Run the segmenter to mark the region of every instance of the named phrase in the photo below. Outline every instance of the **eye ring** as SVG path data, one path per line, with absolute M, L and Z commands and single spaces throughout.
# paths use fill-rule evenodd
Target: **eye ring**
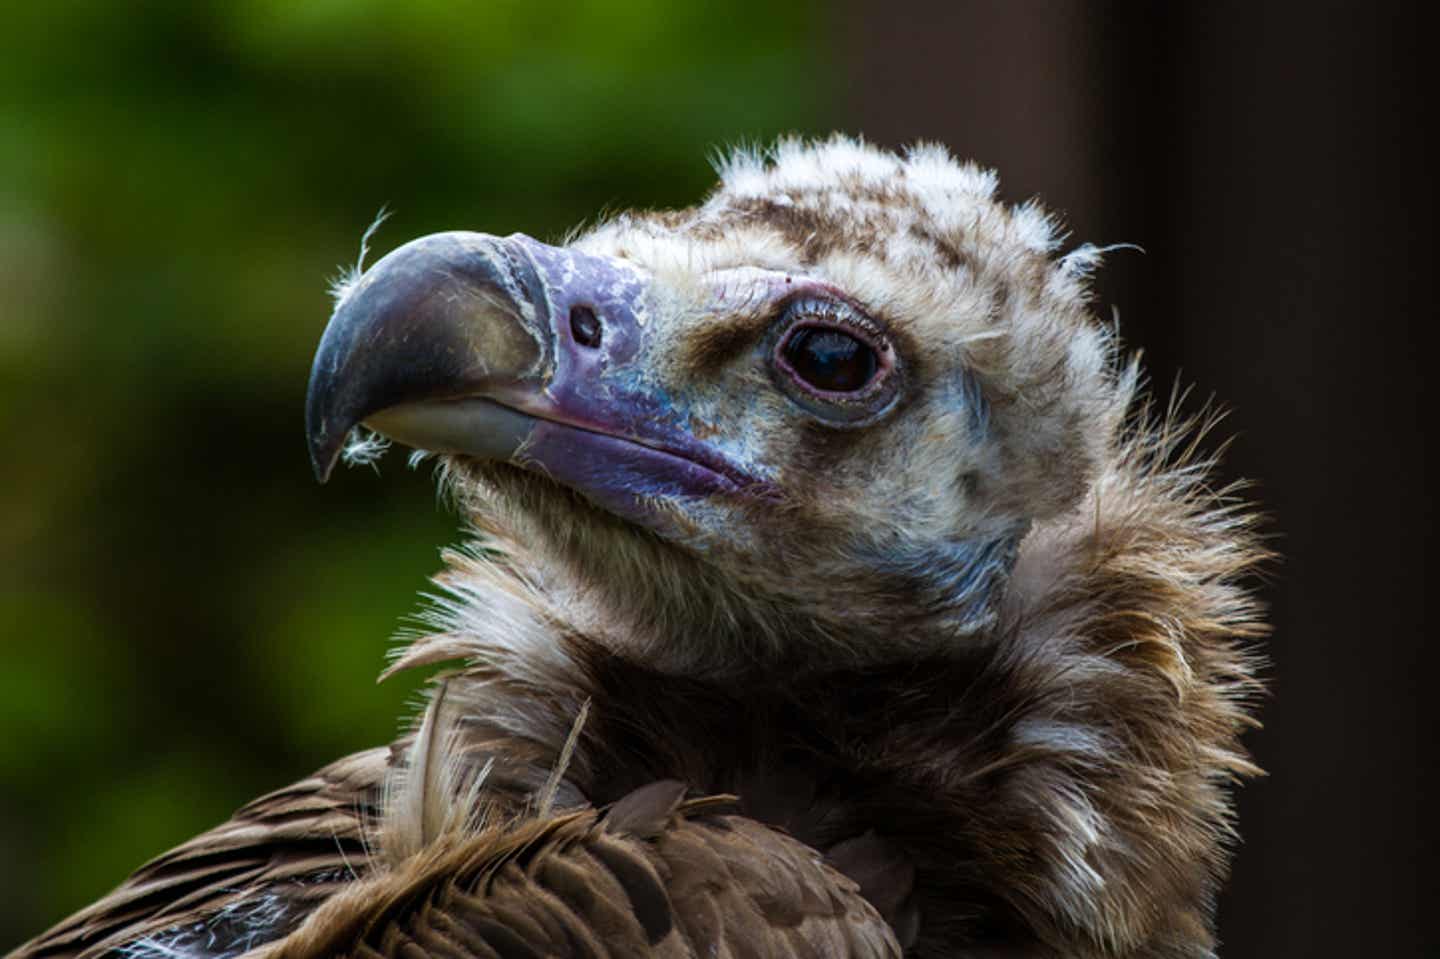
M 806 296 L 790 302 L 781 313 L 770 351 L 770 366 L 774 382 L 798 405 L 822 422 L 839 427 L 861 426 L 874 421 L 892 406 L 898 392 L 898 359 L 888 337 L 878 323 L 844 300 Z

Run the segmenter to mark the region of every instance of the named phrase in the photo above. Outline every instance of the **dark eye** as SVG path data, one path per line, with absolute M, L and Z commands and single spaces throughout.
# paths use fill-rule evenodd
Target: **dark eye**
M 788 338 L 783 350 L 784 359 L 798 377 L 815 389 L 829 392 L 846 393 L 858 391 L 871 382 L 879 367 L 879 360 L 873 348 L 854 337 L 834 328 L 800 327 Z
M 774 323 L 768 365 L 773 384 L 808 415 L 826 425 L 840 429 L 861 428 L 873 423 L 893 408 L 904 384 L 900 359 L 883 325 L 840 296 L 813 294 L 788 302 Z

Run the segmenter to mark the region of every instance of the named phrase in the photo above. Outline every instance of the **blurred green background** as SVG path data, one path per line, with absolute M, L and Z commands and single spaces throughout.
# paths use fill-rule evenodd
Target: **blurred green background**
M 244 0 L 221 4 L 60 2 L 4 5 L 0 37 L 0 426 L 6 450 L 0 484 L 0 792 L 0 947 L 15 943 L 105 891 L 142 861 L 227 816 L 239 804 L 344 753 L 390 740 L 418 681 L 410 675 L 374 685 L 393 627 L 412 609 L 456 523 L 436 502 L 427 473 L 412 474 L 392 455 L 378 480 L 368 471 L 343 471 L 324 489 L 308 474 L 301 406 L 312 352 L 328 314 L 326 280 L 355 258 L 361 233 L 383 205 L 394 212 L 375 240 L 381 252 L 420 233 L 459 227 L 554 238 L 605 208 L 692 203 L 713 179 L 705 157 L 726 144 L 830 127 L 827 66 L 810 32 L 816 8 L 755 2 L 669 3 L 650 0 L 553 9 L 549 4 Z

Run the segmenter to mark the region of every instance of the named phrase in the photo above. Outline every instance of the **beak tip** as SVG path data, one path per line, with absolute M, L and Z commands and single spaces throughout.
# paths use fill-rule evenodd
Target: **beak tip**
M 333 473 L 335 464 L 339 457 L 347 430 L 337 435 L 327 428 L 323 421 L 316 427 L 316 416 L 307 417 L 307 443 L 310 462 L 317 481 L 321 484 L 325 484 Z
M 317 483 L 326 484 L 333 472 L 335 462 L 337 454 L 324 449 L 323 446 L 329 444 L 318 444 L 312 443 L 310 450 L 310 461 Z
M 324 484 L 329 480 L 352 426 L 358 421 L 358 417 L 352 419 L 351 397 L 338 388 L 339 381 L 334 374 L 335 364 L 330 360 L 336 348 L 328 327 L 317 352 L 307 389 L 305 408 L 305 424 L 307 444 L 311 466 L 318 482 Z

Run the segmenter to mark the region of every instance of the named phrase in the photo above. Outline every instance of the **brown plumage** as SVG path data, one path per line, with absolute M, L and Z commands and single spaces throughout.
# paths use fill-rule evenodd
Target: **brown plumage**
M 691 211 L 617 217 L 559 249 L 524 239 L 447 233 L 407 245 L 343 288 L 311 382 L 311 450 L 323 475 L 355 422 L 443 454 L 442 482 L 477 531 L 475 545 L 448 554 L 431 633 L 413 640 L 392 668 L 454 662 L 415 734 L 386 751 L 364 752 L 242 810 L 233 821 L 146 866 L 108 898 L 24 947 L 15 957 L 302 955 L 396 953 L 454 919 L 439 916 L 462 899 L 498 955 L 586 954 L 545 897 L 544 862 L 604 887 L 633 943 L 670 915 L 674 954 L 730 942 L 737 954 L 1066 956 L 1199 957 L 1213 954 L 1213 902 L 1233 834 L 1229 785 L 1254 771 L 1238 742 L 1257 686 L 1245 644 L 1264 631 L 1242 579 L 1264 556 L 1233 490 L 1213 490 L 1198 443 L 1208 424 L 1153 411 L 1086 302 L 1084 279 L 1099 253 L 1086 246 L 1058 258 L 1052 223 L 1035 208 L 999 205 L 992 176 L 926 147 L 900 158 L 839 139 L 730 161 L 717 192 Z M 669 780 L 697 795 L 734 794 L 727 813 L 699 798 L 649 816 L 642 831 L 614 822 L 619 811 L 657 802 Z M 687 836 L 725 862 L 665 858 Z M 852 881 L 876 912 L 856 907 Z
M 628 794 L 603 813 L 585 810 L 470 834 L 452 834 L 434 841 L 400 868 L 358 882 L 319 909 L 303 931 L 259 952 L 268 959 L 307 959 L 336 956 L 366 959 L 414 954 L 449 959 L 509 956 L 678 957 L 782 955 L 897 957 L 901 954 L 889 927 L 851 881 L 824 864 L 816 851 L 746 818 L 724 814 L 727 798 L 683 801 L 684 784 L 660 782 Z

